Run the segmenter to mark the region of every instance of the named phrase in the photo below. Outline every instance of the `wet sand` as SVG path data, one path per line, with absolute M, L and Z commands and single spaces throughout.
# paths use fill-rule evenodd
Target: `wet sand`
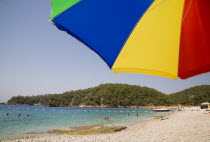
M 183 111 L 179 111 L 170 115 L 166 116 L 163 118 L 158 118 L 144 122 L 128 128 L 119 132 L 114 133 L 90 135 L 79 135 L 57 134 L 53 136 L 37 137 L 31 137 L 24 139 L 24 138 L 12 140 L 6 140 L 1 142 L 210 142 L 210 113 L 195 107 L 193 108 L 186 108 L 185 107 Z

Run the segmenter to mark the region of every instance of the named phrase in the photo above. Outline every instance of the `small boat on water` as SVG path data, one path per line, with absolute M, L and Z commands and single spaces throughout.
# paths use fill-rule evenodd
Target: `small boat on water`
M 165 108 L 155 108 L 150 111 L 159 112 L 166 112 L 171 111 L 171 109 Z

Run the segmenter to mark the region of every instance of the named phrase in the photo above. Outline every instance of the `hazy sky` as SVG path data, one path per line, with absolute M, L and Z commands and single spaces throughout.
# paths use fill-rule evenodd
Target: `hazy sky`
M 161 77 L 137 74 L 114 74 L 102 60 L 94 53 L 74 38 L 64 32 L 60 31 L 48 21 L 51 9 L 50 0 L 0 0 L 0 102 L 6 101 L 13 96 L 20 95 L 36 95 L 50 93 L 61 93 L 67 91 L 87 88 L 96 86 L 102 83 L 122 83 L 133 84 L 143 86 L 147 86 L 168 94 L 179 91 L 197 85 L 206 84 L 210 85 L 210 73 L 201 75 L 185 80 L 174 80 Z

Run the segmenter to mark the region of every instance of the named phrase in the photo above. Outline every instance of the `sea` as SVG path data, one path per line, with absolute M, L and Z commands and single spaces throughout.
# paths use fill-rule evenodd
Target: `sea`
M 40 106 L 18 105 L 0 105 L 0 140 L 31 136 L 41 136 L 52 135 L 46 131 L 57 129 L 68 129 L 71 127 L 80 126 L 95 125 L 100 124 L 104 125 L 108 125 L 125 126 L 130 127 L 138 123 L 146 121 L 156 116 L 162 116 L 166 115 L 172 112 L 151 112 L 151 108 L 138 108 L 134 109 L 126 108 L 88 108 L 66 107 L 46 107 Z M 104 117 L 108 117 L 110 119 L 108 121 L 104 120 Z

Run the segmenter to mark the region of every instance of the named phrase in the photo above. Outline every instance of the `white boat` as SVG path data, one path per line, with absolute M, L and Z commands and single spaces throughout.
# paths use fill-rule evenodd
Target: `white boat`
M 171 111 L 171 109 L 165 108 L 155 108 L 150 111 L 159 112 L 166 112 Z

